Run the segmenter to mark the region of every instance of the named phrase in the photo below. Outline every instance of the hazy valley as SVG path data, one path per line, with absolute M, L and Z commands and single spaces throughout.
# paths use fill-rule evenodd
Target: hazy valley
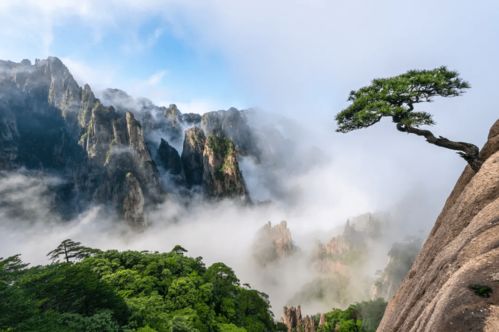
M 285 121 L 268 120 L 256 110 L 240 111 L 236 109 L 199 114 L 182 114 L 175 105 L 157 106 L 146 99 L 135 99 L 118 89 L 103 90 L 99 100 L 89 86 L 80 87 L 64 64 L 57 57 L 31 62 L 2 62 L 1 162 L 2 174 L 0 182 L 3 250 L 21 254 L 24 260 L 33 263 L 46 263 L 45 254 L 63 239 L 70 238 L 100 249 L 113 248 L 168 251 L 179 243 L 192 254 L 204 256 L 208 262 L 224 261 L 234 268 L 241 280 L 269 294 L 275 316 L 280 317 L 284 305 L 301 305 L 306 313 L 322 312 L 332 307 L 345 307 L 354 302 L 378 298 L 389 299 L 412 263 L 425 229 L 410 233 L 401 230 L 402 213 L 395 211 L 353 217 L 320 235 L 314 227 L 294 235 L 291 226 L 304 218 L 286 209 L 293 204 L 303 205 L 280 177 L 284 174 L 297 178 L 321 162 L 318 149 L 309 155 L 289 137 Z M 335 215 L 321 216 L 334 221 Z M 383 272 L 384 267 L 399 272 Z
M 0 310 L 0 332 L 499 332 L 499 128 L 497 94 L 499 83 L 499 48 L 493 41 L 499 37 L 499 2 L 491 0 L 468 2 L 422 0 L 416 3 L 396 1 L 249 1 L 129 0 L 125 1 L 7 0 L 0 2 Z

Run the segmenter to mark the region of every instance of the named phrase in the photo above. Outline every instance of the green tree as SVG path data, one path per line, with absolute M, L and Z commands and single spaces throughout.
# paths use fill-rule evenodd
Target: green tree
M 232 324 L 219 324 L 218 329 L 219 327 L 220 332 L 246 332 L 248 331 L 244 328 L 238 327 L 236 325 Z
M 348 100 L 351 104 L 335 116 L 338 126 L 337 131 L 345 133 L 358 129 L 368 127 L 377 123 L 384 117 L 390 117 L 399 131 L 422 136 L 430 143 L 442 147 L 458 151 L 459 155 L 465 159 L 474 171 L 478 171 L 482 164 L 479 158 L 479 149 L 473 144 L 449 140 L 441 136 L 436 137 L 431 131 L 419 128 L 419 126 L 435 124 L 431 114 L 424 112 L 414 112 L 415 105 L 422 102 L 432 102 L 434 97 L 452 97 L 460 95 L 471 86 L 466 82 L 462 80 L 457 72 L 448 70 L 445 66 L 430 70 L 412 70 L 400 75 L 393 77 L 373 80 L 370 85 L 350 93 Z
M 0 257 L 0 283 L 9 283 L 19 275 L 29 264 L 23 263 L 20 258 L 20 254 L 15 255 L 6 258 Z
M 350 305 L 347 309 L 333 309 L 332 311 L 325 313 L 325 324 L 317 329 L 318 332 L 327 332 L 331 331 L 346 332 L 375 332 L 381 320 L 387 304 L 381 298 L 373 301 L 366 301 Z M 314 318 L 315 322 L 318 323 L 321 315 L 316 315 Z
M 238 325 L 245 328 L 248 331 L 273 331 L 276 327 L 273 319 L 273 315 L 270 309 L 270 304 L 268 296 L 264 293 L 251 289 L 240 288 L 237 301 L 238 315 Z
M 66 239 L 60 243 L 58 247 L 48 253 L 47 256 L 54 262 L 58 262 L 61 258 L 68 263 L 72 260 L 80 260 L 89 256 L 98 250 L 82 246 L 80 242 L 75 242 L 70 239 Z
M 380 323 L 386 308 L 387 304 L 383 299 L 380 298 L 375 300 L 369 301 L 365 301 L 355 304 L 355 308 L 359 315 L 362 321 L 362 331 L 369 332 L 375 332 Z
M 30 298 L 15 282 L 27 265 L 20 260 L 19 255 L 15 255 L 7 258 L 0 258 L 0 331 L 7 330 L 9 327 L 14 326 L 20 322 L 30 318 L 31 316 L 35 314 L 36 309 Z
M 64 264 L 53 264 L 42 267 L 37 267 L 30 269 L 23 274 L 16 283 L 36 304 L 39 311 L 55 311 L 61 313 L 73 313 L 85 316 L 91 316 L 103 310 L 111 311 L 115 320 L 121 324 L 125 323 L 128 319 L 129 314 L 128 309 L 123 299 L 118 296 L 112 288 L 101 280 L 96 273 L 92 271 L 90 267 L 81 263 L 73 264 L 62 263 Z
M 62 243 L 59 249 L 52 252 L 55 260 L 60 258 L 65 262 L 27 268 L 18 255 L 0 260 L 0 331 L 75 332 L 118 331 L 169 332 L 173 331 L 204 332 L 224 331 L 245 332 L 275 331 L 275 327 L 266 295 L 255 290 L 241 287 L 237 277 L 231 268 L 221 263 L 215 263 L 208 270 L 200 257 L 193 258 L 185 255 L 185 249 L 174 250 L 168 253 L 127 251 L 121 252 L 114 250 L 95 252 L 76 243 L 72 245 L 66 242 L 66 248 Z M 73 252 L 67 248 L 76 248 L 80 251 L 90 252 L 90 256 L 74 261 L 83 256 Z
M 78 314 L 68 313 L 62 314 L 58 321 L 65 326 L 71 331 L 88 332 L 115 332 L 119 331 L 119 327 L 112 317 L 112 312 L 108 311 L 101 311 L 91 316 L 83 316 Z
M 231 268 L 222 263 L 218 262 L 210 266 L 206 271 L 205 276 L 206 280 L 213 285 L 213 304 L 216 312 L 231 320 L 236 318 L 237 300 L 239 281 L 234 272 Z
M 199 330 L 193 327 L 189 320 L 181 316 L 177 316 L 173 318 L 170 331 L 173 332 L 199 332 Z

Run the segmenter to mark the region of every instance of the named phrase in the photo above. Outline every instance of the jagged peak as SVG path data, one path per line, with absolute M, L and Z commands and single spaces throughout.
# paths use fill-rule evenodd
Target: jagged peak
M 47 68 L 46 71 L 54 75 L 67 75 L 72 77 L 72 75 L 69 70 L 63 62 L 57 57 L 53 56 L 50 56 L 46 59 L 36 59 L 35 62 L 34 66 L 38 68 Z
M 168 108 L 169 109 L 174 110 L 178 112 L 180 112 L 176 104 L 173 103 L 169 105 Z

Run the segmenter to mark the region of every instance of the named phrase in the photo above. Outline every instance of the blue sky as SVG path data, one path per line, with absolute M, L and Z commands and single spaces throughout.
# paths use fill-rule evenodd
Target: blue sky
M 495 0 L 468 1 L 464 0 L 382 0 L 378 1 L 362 0 L 338 1 L 316 0 L 235 1 L 229 0 L 116 0 L 100 1 L 46 0 L 2 0 L 0 6 L 0 58 L 16 60 L 58 56 L 65 62 L 80 82 L 88 82 L 96 90 L 111 87 L 120 88 L 135 96 L 145 96 L 160 104 L 176 103 L 185 111 L 205 111 L 235 106 L 241 108 L 253 106 L 306 121 L 311 118 L 326 130 L 335 112 L 345 106 L 348 92 L 369 82 L 371 78 L 393 75 L 415 68 L 431 68 L 442 65 L 458 70 L 474 87 L 464 98 L 439 104 L 436 114 L 438 126 L 452 136 L 462 136 L 458 123 L 467 123 L 471 128 L 465 132 L 471 138 L 483 139 L 485 130 L 497 116 L 498 105 L 490 96 L 496 94 L 499 80 L 499 2 Z
M 0 4 L 1 17 L 5 18 L 0 26 L 5 41 L 0 50 L 0 58 L 18 61 L 24 58 L 33 59 L 54 55 L 62 59 L 81 83 L 90 83 L 95 90 L 111 87 L 121 88 L 136 96 L 145 96 L 160 104 L 179 103 L 195 111 L 206 111 L 212 108 L 227 108 L 231 106 L 246 106 L 243 94 L 239 93 L 226 63 L 220 53 L 196 48 L 175 29 L 165 16 L 149 9 L 137 16 L 134 12 L 136 6 L 141 7 L 139 0 L 123 11 L 114 13 L 112 9 L 121 7 L 119 1 L 109 6 L 100 6 L 98 2 L 90 1 L 74 5 L 69 1 L 7 1 Z M 92 11 L 103 10 L 103 17 L 93 17 Z M 152 7 L 163 3 L 159 2 Z
M 121 88 L 134 96 L 145 96 L 160 105 L 176 103 L 183 112 L 205 112 L 234 106 L 241 108 L 252 106 L 297 120 L 307 130 L 299 133 L 288 133 L 296 139 L 321 148 L 321 152 L 335 161 L 335 166 L 323 172 L 336 177 L 348 188 L 360 188 L 374 201 L 373 206 L 395 201 L 410 188 L 423 188 L 436 203 L 444 201 L 465 163 L 452 152 L 440 150 L 420 139 L 397 132 L 388 120 L 376 126 L 345 135 L 335 133 L 334 115 L 346 106 L 348 93 L 368 83 L 372 78 L 396 75 L 410 69 L 429 69 L 444 65 L 461 73 L 462 77 L 471 83 L 472 89 L 459 98 L 438 99 L 419 108 L 433 114 L 437 123 L 433 128 L 435 134 L 481 146 L 499 112 L 499 0 L 493 0 L 203 0 L 0 0 L 0 58 L 15 60 L 41 58 L 53 55 L 61 58 L 79 81 L 89 83 L 95 91 L 109 87 Z M 325 180 L 321 178 L 315 183 L 317 192 L 323 192 Z
M 55 54 L 59 54 L 64 58 L 77 59 L 90 65 L 94 58 L 98 64 L 102 63 L 109 64 L 119 77 L 124 76 L 125 80 L 140 82 L 144 80 L 159 88 L 164 86 L 166 96 L 183 101 L 195 98 L 208 98 L 219 101 L 230 102 L 236 95 L 236 90 L 231 87 L 229 74 L 226 66 L 218 54 L 210 53 L 202 53 L 192 49 L 185 41 L 177 37 L 171 30 L 169 26 L 157 18 L 153 17 L 149 21 L 144 22 L 137 27 L 136 36 L 122 35 L 118 32 L 113 32 L 106 34 L 98 41 L 92 41 L 91 33 L 83 27 L 71 27 L 58 29 L 54 35 L 54 46 L 51 51 Z M 89 42 L 81 45 L 78 40 L 72 40 L 75 34 L 81 34 L 79 39 Z M 112 83 L 119 84 L 113 80 Z
M 107 1 L 33 0 L 5 0 L 0 3 L 0 57 L 16 60 L 54 55 L 63 59 L 81 81 L 88 81 L 94 88 L 119 87 L 135 95 L 146 96 L 159 103 L 174 102 L 209 107 L 254 106 L 294 113 L 312 105 L 316 110 L 343 106 L 345 93 L 375 76 L 395 74 L 410 68 L 431 67 L 446 64 L 460 71 L 473 81 L 488 84 L 498 72 L 499 42 L 499 3 L 493 0 L 469 1 L 459 0 L 423 1 L 367 0 L 337 1 L 314 0 L 268 1 L 111 0 Z

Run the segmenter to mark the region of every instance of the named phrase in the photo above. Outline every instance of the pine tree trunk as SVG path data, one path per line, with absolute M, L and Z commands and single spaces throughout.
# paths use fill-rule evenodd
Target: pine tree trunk
M 69 263 L 68 250 L 67 252 L 66 244 L 64 244 L 64 250 L 66 262 Z
M 397 123 L 397 129 L 402 132 L 410 133 L 425 137 L 427 142 L 442 147 L 458 151 L 458 154 L 467 161 L 471 168 L 477 173 L 480 168 L 482 164 L 479 158 L 479 151 L 478 147 L 472 144 L 464 142 L 460 142 L 452 141 L 448 139 L 441 136 L 437 137 L 430 131 L 417 128 L 399 123 Z

